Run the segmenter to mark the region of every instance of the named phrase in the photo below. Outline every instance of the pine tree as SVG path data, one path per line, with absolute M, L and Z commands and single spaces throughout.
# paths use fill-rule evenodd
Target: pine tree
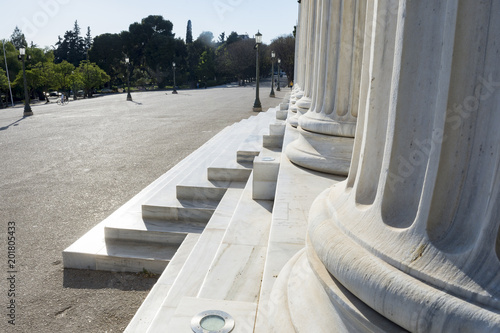
M 87 34 L 84 40 L 85 48 L 86 51 L 88 51 L 91 47 L 93 43 L 93 39 L 92 39 L 90 27 L 88 27 L 87 32 Z
M 15 47 L 17 49 L 24 47 L 25 48 L 27 47 L 27 43 L 25 37 L 25 36 L 20 29 L 16 26 L 12 35 L 11 36 L 11 41 L 12 43 Z
M 193 42 L 192 29 L 191 20 L 188 20 L 187 26 L 186 37 L 186 44 L 189 44 Z
M 79 65 L 80 61 L 86 59 L 86 50 L 85 46 L 86 42 L 80 35 L 80 29 L 77 22 L 76 20 L 73 30 L 66 31 L 62 40 L 59 36 L 59 40 L 56 44 L 58 48 L 54 51 L 55 61 L 57 64 L 65 60 L 72 64 L 76 67 Z

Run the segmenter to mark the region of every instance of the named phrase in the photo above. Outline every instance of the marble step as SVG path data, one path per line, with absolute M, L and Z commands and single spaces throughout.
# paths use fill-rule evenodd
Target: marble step
M 216 211 L 207 225 L 179 273 L 176 279 L 162 303 L 155 311 L 155 318 L 148 332 L 161 331 L 165 331 L 166 326 L 184 297 L 195 297 L 199 291 L 205 276 L 212 262 L 224 236 L 226 228 L 229 224 L 243 192 L 241 188 L 232 188 L 228 189 Z
M 200 204 L 202 207 L 206 202 L 211 203 L 220 199 L 231 181 L 237 181 L 246 180 L 246 178 L 226 179 L 213 179 L 219 181 L 218 183 L 212 182 L 212 184 L 207 184 L 207 169 L 214 160 L 225 161 L 236 155 L 236 150 L 245 136 L 254 131 L 259 130 L 259 117 L 254 117 L 244 122 L 242 122 L 226 131 L 222 138 L 220 147 L 207 152 L 204 159 L 200 158 L 197 164 L 192 166 L 182 179 L 178 180 L 175 191 L 176 198 L 183 201 L 182 207 L 184 207 L 183 211 L 190 215 L 189 211 L 193 211 L 193 206 Z M 170 219 L 177 214 L 179 210 L 177 209 L 169 209 L 168 204 L 172 199 L 174 189 L 170 187 L 166 186 L 160 190 L 143 205 L 143 218 Z M 180 216 L 185 217 L 185 214 Z
M 217 139 L 211 140 L 211 145 L 204 145 L 202 149 L 195 151 L 196 155 L 184 163 L 180 162 L 184 165 L 179 171 L 157 186 L 153 192 L 151 192 L 147 199 L 143 201 L 143 204 L 153 206 L 157 204 L 161 205 L 172 197 L 172 187 L 174 190 L 174 197 L 175 195 L 175 186 L 183 180 L 192 175 L 201 174 L 206 175 L 206 169 L 210 164 L 220 153 L 226 149 L 227 145 L 228 137 L 231 137 L 233 132 L 241 130 L 245 126 L 246 122 L 241 121 L 241 122 L 233 125 L 225 129 L 221 135 L 217 135 Z
M 303 221 L 308 215 L 311 205 L 320 193 L 336 183 L 345 179 L 345 177 L 331 175 L 295 167 L 285 155 L 281 153 L 276 189 L 269 240 L 267 248 L 266 259 L 259 299 L 259 304 L 255 332 L 270 332 L 268 325 L 268 315 L 277 304 L 270 302 L 270 294 L 277 279 L 286 263 L 299 251 L 304 248 L 307 231 L 307 224 Z M 298 130 L 287 124 L 284 139 L 284 148 L 299 137 Z
M 268 148 L 282 148 L 283 144 L 283 135 L 275 135 L 269 134 L 271 135 L 264 135 L 263 138 L 263 147 Z
M 207 170 L 207 176 L 210 181 L 231 181 L 246 182 L 251 174 L 253 164 L 249 162 L 245 162 L 229 161 L 217 161 L 212 164 Z
M 165 269 L 156 283 L 148 294 L 146 298 L 126 328 L 124 333 L 130 333 L 145 332 L 150 325 L 157 311 L 161 306 L 170 289 L 186 261 L 189 257 L 200 236 L 199 234 L 188 234 Z
M 188 234 L 200 234 L 207 225 L 202 222 L 180 221 L 171 221 L 148 219 L 143 219 L 140 212 L 126 213 L 122 219 L 105 227 L 105 236 L 106 240 L 110 240 L 133 241 L 139 243 L 154 243 L 168 245 L 178 245 L 182 244 Z
M 208 222 L 215 210 L 219 202 L 215 200 L 180 200 L 174 197 L 170 199 L 160 203 L 153 203 L 149 202 L 146 204 L 142 205 L 142 217 L 145 219 L 156 219 L 174 221 Z
M 167 265 L 174 255 L 179 246 L 167 246 L 160 244 L 153 244 L 137 243 L 125 241 L 106 241 L 106 245 L 96 256 L 96 265 L 95 270 L 123 272 L 140 272 L 145 270 L 157 274 L 162 273 Z
M 238 147 L 237 152 L 237 162 L 246 162 L 253 163 L 254 157 L 259 155 L 259 154 L 262 149 L 262 135 L 252 135 L 248 136 L 242 144 Z
M 88 269 L 96 270 L 104 267 L 96 264 L 97 257 L 102 257 L 106 247 L 105 236 L 105 226 L 118 224 L 122 221 L 123 216 L 131 212 L 141 212 L 142 204 L 154 197 L 158 192 L 167 187 L 173 187 L 169 184 L 176 184 L 181 179 L 185 178 L 185 171 L 195 164 L 210 155 L 214 149 L 219 149 L 224 145 L 227 132 L 236 129 L 241 125 L 234 124 L 227 127 L 217 134 L 203 145 L 145 188 L 101 222 L 94 227 L 63 251 L 63 264 L 65 268 Z M 204 219 L 207 221 L 212 212 L 209 212 Z M 175 185 L 173 197 L 175 198 Z M 139 222 L 142 217 L 138 218 Z
M 207 299 L 252 302 L 257 302 L 263 273 L 271 222 L 273 202 L 265 200 L 252 200 L 253 182 L 253 176 L 251 175 L 220 245 L 208 270 L 197 297 Z
M 177 198 L 181 200 L 183 199 L 206 200 L 220 201 L 228 188 L 243 188 L 245 184 L 244 182 L 218 181 L 214 181 L 191 179 L 187 179 L 176 186 L 177 192 Z
M 243 136 L 243 140 L 237 149 L 236 156 L 224 155 L 219 156 L 210 166 L 207 172 L 207 176 L 210 181 L 246 181 L 250 175 L 253 159 L 254 156 L 258 155 L 262 147 L 262 136 L 269 132 L 269 126 L 271 122 L 275 121 L 276 109 L 271 108 L 266 112 L 260 113 L 258 116 L 258 125 L 254 131 L 249 135 Z

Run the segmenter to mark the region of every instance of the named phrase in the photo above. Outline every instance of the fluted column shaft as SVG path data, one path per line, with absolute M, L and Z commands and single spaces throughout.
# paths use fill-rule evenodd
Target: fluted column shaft
M 364 52 L 365 26 L 367 0 L 316 0 L 318 12 L 315 33 L 315 63 L 312 90 L 310 94 L 306 91 L 303 98 L 296 103 L 299 111 L 296 120 L 300 130 L 300 135 L 297 141 L 287 147 L 286 152 L 289 159 L 296 164 L 313 170 L 341 175 L 347 175 L 352 154 L 353 141 L 359 104 L 359 92 L 361 88 L 361 76 Z
M 316 200 L 310 211 L 307 256 L 314 273 L 334 304 L 340 283 L 346 295 L 351 294 L 380 315 L 367 318 L 355 317 L 360 321 L 366 320 L 371 327 L 368 331 L 397 331 L 398 327 L 413 332 L 487 332 L 500 331 L 500 145 L 500 132 L 497 127 L 500 122 L 500 3 L 496 1 L 402 1 L 396 6 L 388 0 L 374 1 L 371 46 L 370 82 L 366 92 L 366 108 L 360 110 L 360 125 L 357 129 L 353 163 L 347 180 L 324 193 Z M 387 319 L 397 326 L 384 329 Z M 356 311 L 351 307 L 343 312 Z
M 318 76 L 318 88 L 315 92 L 315 102 L 311 109 L 300 118 L 299 123 L 302 129 L 316 133 L 339 136 L 354 137 L 356 122 L 356 116 L 358 105 L 361 70 L 366 9 L 366 1 L 360 0 L 356 1 L 331 1 L 328 25 L 324 25 L 328 32 L 322 35 L 325 38 L 320 52 L 325 61 L 321 63 L 321 69 Z
M 303 0 L 299 6 L 299 22 L 296 37 L 296 61 L 295 65 L 296 69 L 295 76 L 295 80 L 290 99 L 289 110 L 295 114 L 297 111 L 296 101 L 302 97 L 304 93 L 303 89 L 305 81 L 305 69 L 306 63 L 305 59 L 307 54 L 307 43 L 308 33 L 308 23 L 310 10 L 309 9 L 311 0 Z
M 316 29 L 318 25 L 317 18 L 319 13 L 318 8 L 318 0 L 307 0 L 303 5 L 307 6 L 306 18 L 305 18 L 303 35 L 301 37 L 303 60 L 302 71 L 301 75 L 303 82 L 299 82 L 299 89 L 296 94 L 296 102 L 291 104 L 291 111 L 294 112 L 301 110 L 301 114 L 305 112 L 310 105 L 312 92 L 316 58 L 317 57 L 316 46 Z M 298 123 L 298 114 L 293 117 L 289 118 L 289 122 L 296 127 Z

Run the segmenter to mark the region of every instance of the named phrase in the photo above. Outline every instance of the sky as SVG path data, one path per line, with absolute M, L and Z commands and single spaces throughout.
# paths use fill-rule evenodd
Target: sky
M 0 39 L 9 39 L 17 25 L 26 36 L 28 43 L 34 42 L 38 47 L 50 47 L 58 41 L 58 35 L 62 37 L 66 31 L 73 29 L 75 20 L 80 25 L 82 38 L 90 27 L 92 37 L 105 33 L 118 33 L 124 30 L 128 30 L 129 25 L 151 15 L 162 15 L 164 19 L 172 22 L 174 35 L 185 40 L 187 21 L 191 20 L 192 24 L 193 38 L 195 39 L 204 31 L 212 31 L 215 40 L 224 31 L 227 37 L 233 30 L 240 34 L 247 34 L 252 38 L 258 30 L 263 36 L 263 42 L 269 44 L 274 38 L 292 33 L 298 17 L 298 4 L 296 0 L 137 0 L 131 1 L 99 0 L 0 0 L 0 8 L 7 9 L 7 13 L 2 13 L 0 23 Z

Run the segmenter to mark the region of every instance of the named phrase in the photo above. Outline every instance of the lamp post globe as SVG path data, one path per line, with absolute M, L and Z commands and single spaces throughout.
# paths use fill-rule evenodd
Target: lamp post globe
M 172 62 L 173 72 L 173 89 L 172 94 L 177 94 L 176 85 L 175 73 L 176 63 L 174 62 Z
M 127 99 L 125 100 L 129 101 L 132 101 L 132 97 L 130 91 L 130 60 L 128 57 L 124 59 L 127 65 Z
M 272 67 L 272 77 L 271 88 L 270 97 L 275 97 L 274 86 L 274 64 L 275 52 L 273 51 L 271 51 Z
M 29 93 L 28 92 L 26 74 L 25 69 L 25 65 L 26 49 L 24 48 L 20 48 L 19 50 L 22 63 L 23 76 L 24 86 L 25 101 L 24 104 L 24 116 L 29 116 L 33 115 L 30 105 Z
M 261 103 L 259 97 L 259 78 L 260 74 L 259 69 L 259 46 L 262 42 L 262 35 L 258 30 L 258 32 L 255 36 L 255 43 L 256 43 L 254 48 L 256 49 L 256 97 L 254 102 L 253 111 L 257 112 L 262 111 L 262 108 Z

